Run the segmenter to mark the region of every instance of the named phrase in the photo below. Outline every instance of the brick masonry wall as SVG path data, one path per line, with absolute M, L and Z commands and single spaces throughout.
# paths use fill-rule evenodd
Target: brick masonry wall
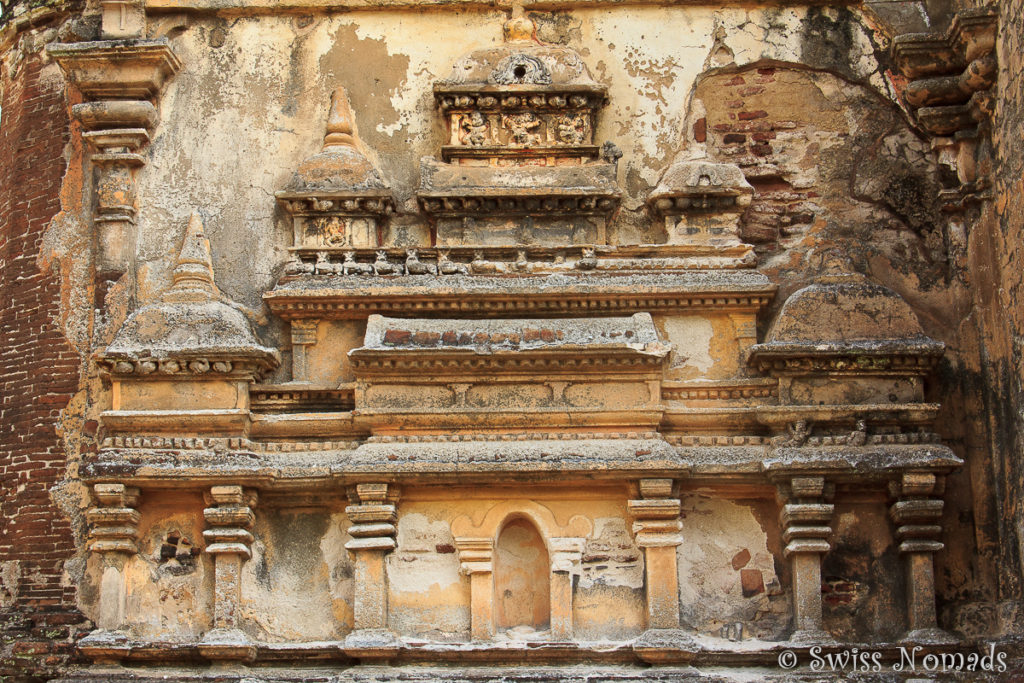
M 60 208 L 59 194 L 66 164 L 63 154 L 70 135 L 66 99 L 61 79 L 43 78 L 44 57 L 38 52 L 24 54 L 14 73 L 5 68 L 0 133 L 0 375 L 0 549 L 0 681 L 43 680 L 69 660 L 75 638 L 89 626 L 75 607 L 75 589 L 64 577 L 64 563 L 75 552 L 70 525 L 52 501 L 48 491 L 65 475 L 66 455 L 56 431 L 62 410 L 78 387 L 79 357 L 65 340 L 59 325 L 60 282 L 58 274 L 41 272 L 36 260 L 45 227 Z
M 1003 502 L 1001 556 L 1013 575 L 1004 577 L 1003 598 L 1019 598 L 1024 591 L 1020 573 L 1024 567 L 1024 420 L 1024 238 L 1024 0 L 1001 1 L 997 52 L 999 63 L 998 100 L 993 119 L 992 143 L 994 150 L 994 204 L 991 211 L 984 212 L 978 244 L 982 247 L 971 265 L 980 285 L 977 297 L 986 324 L 985 347 L 989 375 L 990 411 L 994 418 L 992 445 L 997 466 L 996 481 L 1004 486 L 1000 496 Z M 1018 628 L 1024 629 L 1024 614 L 1018 614 L 1015 621 Z
M 780 238 L 791 235 L 797 226 L 805 226 L 813 221 L 815 216 L 813 200 L 820 195 L 812 189 L 796 189 L 782 178 L 780 170 L 774 160 L 774 143 L 780 133 L 788 137 L 804 134 L 802 124 L 788 120 L 776 120 L 766 111 L 748 105 L 748 99 L 765 93 L 776 80 L 776 68 L 766 67 L 737 74 L 725 82 L 719 94 L 724 99 L 729 110 L 729 121 L 713 123 L 710 131 L 699 136 L 710 138 L 709 142 L 723 160 L 738 164 L 755 190 L 755 199 L 745 214 L 743 224 L 743 239 L 754 244 L 775 244 Z

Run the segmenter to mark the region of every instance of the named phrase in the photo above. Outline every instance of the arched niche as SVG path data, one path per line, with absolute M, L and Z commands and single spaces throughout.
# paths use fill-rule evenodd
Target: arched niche
M 459 553 L 462 572 L 470 577 L 471 611 L 471 631 L 473 640 L 490 640 L 497 629 L 502 631 L 524 625 L 541 630 L 546 622 L 550 627 L 550 639 L 568 641 L 573 639 L 572 606 L 573 577 L 579 574 L 584 544 L 593 527 L 592 521 L 581 515 L 572 515 L 560 521 L 546 506 L 531 500 L 520 499 L 504 501 L 453 520 L 452 530 Z M 522 617 L 521 611 L 499 613 L 506 589 L 512 594 L 507 598 L 513 601 L 527 594 L 532 605 L 529 617 Z M 530 548 L 530 563 L 520 565 L 520 571 L 506 571 L 514 568 L 513 556 Z M 542 587 L 546 580 L 548 607 L 546 614 L 540 606 L 544 593 Z M 508 561 L 499 556 L 508 552 Z M 525 589 L 529 584 L 535 587 L 532 591 Z
M 495 546 L 493 558 L 494 603 L 495 625 L 498 632 L 524 626 L 539 631 L 549 629 L 551 618 L 551 591 L 550 580 L 551 566 L 547 546 L 539 531 L 527 518 L 519 516 L 510 519 L 500 529 Z

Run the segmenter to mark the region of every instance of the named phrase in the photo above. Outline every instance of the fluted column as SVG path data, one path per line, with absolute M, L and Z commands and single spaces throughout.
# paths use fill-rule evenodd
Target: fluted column
M 890 516 L 896 526 L 895 533 L 905 565 L 908 627 L 904 639 L 919 642 L 953 642 L 951 635 L 938 628 L 935 599 L 934 554 L 945 547 L 940 540 L 942 529 L 940 522 L 944 504 L 941 498 L 944 488 L 944 480 L 932 473 L 906 473 L 891 485 L 891 493 L 896 500 L 890 508 Z
M 351 504 L 345 508 L 352 525 L 347 530 L 352 539 L 344 545 L 351 555 L 354 566 L 354 626 L 345 643 L 346 651 L 368 656 L 397 648 L 397 641 L 388 628 L 388 586 L 385 556 L 396 548 L 397 494 L 395 487 L 382 483 L 369 483 L 353 486 L 349 494 Z
M 253 511 L 257 498 L 256 492 L 236 485 L 212 486 L 207 496 L 208 507 L 203 512 L 208 527 L 202 534 L 207 544 L 206 552 L 213 556 L 215 572 L 214 585 L 214 614 L 213 629 L 206 634 L 199 645 L 200 654 L 214 660 L 240 660 L 254 658 L 255 646 L 239 627 L 239 614 L 241 594 L 241 572 L 243 565 L 251 556 L 250 546 L 254 539 L 251 531 L 255 519 Z
M 823 557 L 831 548 L 830 540 L 832 532 L 830 525 L 835 506 L 825 500 L 831 497 L 831 488 L 822 477 L 811 477 L 794 477 L 780 487 L 780 493 L 786 501 L 781 511 L 781 523 L 783 528 L 784 554 L 790 561 L 792 577 L 793 612 L 794 630 L 790 639 L 796 641 L 818 641 L 832 639 L 824 629 L 821 584 L 821 562 Z

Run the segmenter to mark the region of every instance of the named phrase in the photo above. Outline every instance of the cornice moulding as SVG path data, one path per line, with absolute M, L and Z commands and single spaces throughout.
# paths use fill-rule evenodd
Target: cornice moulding
M 89 99 L 150 99 L 158 94 L 165 81 L 180 70 L 182 63 L 165 40 L 108 40 L 73 43 L 58 43 L 49 45 L 46 52 L 60 64 L 72 83 Z

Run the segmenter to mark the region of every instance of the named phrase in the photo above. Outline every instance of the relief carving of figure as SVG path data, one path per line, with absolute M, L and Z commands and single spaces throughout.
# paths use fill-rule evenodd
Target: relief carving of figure
M 540 119 L 534 114 L 529 112 L 505 115 L 502 120 L 502 125 L 510 131 L 510 137 L 513 144 L 525 146 L 535 145 L 540 142 L 540 135 L 534 131 L 540 127 L 541 123 Z
M 488 122 L 482 113 L 478 111 L 474 111 L 469 114 L 462 117 L 459 128 L 459 140 L 463 145 L 478 146 L 484 146 L 489 140 L 489 126 Z
M 588 123 L 586 115 L 581 113 L 561 115 L 557 118 L 555 123 L 556 133 L 558 141 L 567 144 L 577 145 L 585 142 L 588 136 Z
M 337 216 L 330 216 L 314 218 L 312 226 L 314 233 L 319 236 L 322 241 L 323 245 L 332 247 L 345 246 L 349 245 L 349 237 L 347 227 L 347 223 L 344 219 Z

